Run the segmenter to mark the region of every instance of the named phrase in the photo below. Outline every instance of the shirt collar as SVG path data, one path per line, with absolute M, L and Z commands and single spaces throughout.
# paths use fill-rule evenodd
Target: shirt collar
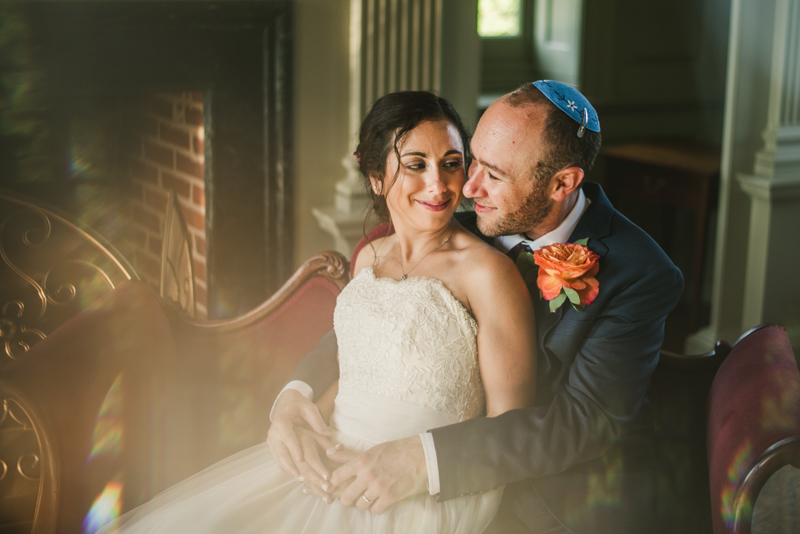
M 557 228 L 535 240 L 531 240 L 522 234 L 509 235 L 496 237 L 494 241 L 495 247 L 502 252 L 506 253 L 515 246 L 522 242 L 526 242 L 530 247 L 533 252 L 543 247 L 557 243 L 566 243 L 578 223 L 581 217 L 592 201 L 587 198 L 581 188 L 579 192 L 578 198 L 573 208 Z

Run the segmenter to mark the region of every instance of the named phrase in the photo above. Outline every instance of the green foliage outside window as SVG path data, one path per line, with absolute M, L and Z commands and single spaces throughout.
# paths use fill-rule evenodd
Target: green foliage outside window
M 478 7 L 478 32 L 481 37 L 514 37 L 520 35 L 521 25 L 521 0 L 479 0 Z

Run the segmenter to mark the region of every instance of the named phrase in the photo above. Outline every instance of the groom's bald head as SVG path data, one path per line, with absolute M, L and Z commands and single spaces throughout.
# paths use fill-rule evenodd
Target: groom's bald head
M 546 115 L 540 139 L 540 171 L 536 172 L 538 179 L 548 179 L 547 171 L 553 169 L 550 175 L 560 169 L 572 166 L 579 167 L 587 172 L 591 169 L 601 146 L 601 134 L 587 129 L 580 138 L 577 134 L 580 125 L 555 105 L 533 84 L 526 84 L 501 98 L 502 102 L 514 108 L 523 108 L 531 105 Z

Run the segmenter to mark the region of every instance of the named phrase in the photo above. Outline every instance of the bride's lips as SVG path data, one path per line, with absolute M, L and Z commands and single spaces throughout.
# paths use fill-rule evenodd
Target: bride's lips
M 416 202 L 424 208 L 428 210 L 437 212 L 446 210 L 450 204 L 452 199 L 448 199 L 443 201 L 426 201 L 416 200 Z

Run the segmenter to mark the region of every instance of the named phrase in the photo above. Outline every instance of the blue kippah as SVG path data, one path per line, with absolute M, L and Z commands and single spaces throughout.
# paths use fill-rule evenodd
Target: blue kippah
M 579 124 L 578 136 L 583 138 L 583 128 L 596 132 L 600 132 L 600 126 L 597 114 L 590 102 L 577 90 L 563 83 L 551 80 L 541 80 L 532 83 L 536 88 L 556 106 Z

